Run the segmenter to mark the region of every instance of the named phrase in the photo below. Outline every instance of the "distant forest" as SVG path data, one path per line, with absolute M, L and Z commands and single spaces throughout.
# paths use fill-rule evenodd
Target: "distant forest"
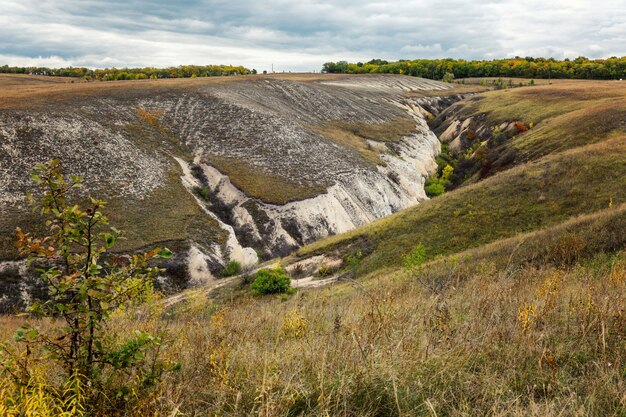
M 164 68 L 154 68 L 150 67 L 142 68 L 124 68 L 98 69 L 94 70 L 81 67 L 77 67 L 59 68 L 55 69 L 42 67 L 11 67 L 5 65 L 0 67 L 0 73 L 22 74 L 69 77 L 82 78 L 86 80 L 108 81 L 121 80 L 151 79 L 172 78 L 187 78 L 255 74 L 256 70 L 251 70 L 242 66 L 218 65 L 196 66 L 184 66 Z
M 561 60 L 528 57 L 524 58 L 518 57 L 510 59 L 484 60 L 476 60 L 472 61 L 452 59 L 429 59 L 403 60 L 392 62 L 379 59 L 375 59 L 365 63 L 349 63 L 345 61 L 328 62 L 323 65 L 322 71 L 328 73 L 346 73 L 350 74 L 377 73 L 403 74 L 432 79 L 456 78 L 481 77 L 559 78 L 584 79 L 621 79 L 626 78 L 626 56 L 619 58 L 597 59 L 593 60 L 583 57 Z

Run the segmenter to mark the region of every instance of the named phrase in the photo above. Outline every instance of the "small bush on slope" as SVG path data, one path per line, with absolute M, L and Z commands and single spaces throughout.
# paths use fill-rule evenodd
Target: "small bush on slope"
M 254 292 L 260 295 L 271 294 L 285 293 L 290 290 L 291 280 L 282 267 L 276 267 L 271 269 L 262 269 L 258 271 L 255 279 L 251 286 Z
M 236 275 L 240 273 L 241 271 L 241 265 L 239 262 L 232 260 L 226 265 L 221 274 L 224 277 L 228 277 Z

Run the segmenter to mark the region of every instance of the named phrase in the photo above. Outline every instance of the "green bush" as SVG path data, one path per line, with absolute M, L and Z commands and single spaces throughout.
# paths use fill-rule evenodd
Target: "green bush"
M 425 191 L 428 197 L 433 197 L 438 196 L 444 193 L 446 189 L 452 187 L 452 181 L 454 173 L 454 169 L 451 165 L 447 164 L 442 170 L 441 175 L 437 173 L 431 177 L 427 178 L 425 182 Z
M 442 181 L 438 178 L 427 178 L 425 185 L 425 192 L 428 197 L 433 197 L 441 195 L 445 192 L 445 187 Z
M 337 267 L 330 266 L 324 263 L 319 267 L 317 274 L 318 276 L 322 278 L 329 277 L 336 273 L 337 271 Z
M 222 271 L 221 275 L 224 277 L 228 277 L 240 274 L 241 272 L 241 264 L 235 260 L 231 260 L 225 267 Z
M 256 277 L 251 286 L 254 292 L 260 295 L 284 293 L 289 292 L 291 288 L 291 280 L 282 267 L 276 267 L 271 269 L 262 269 L 257 272 Z
M 426 249 L 423 244 L 420 243 L 413 248 L 409 253 L 403 256 L 403 265 L 406 270 L 411 270 L 415 268 L 419 268 L 425 261 L 427 256 Z

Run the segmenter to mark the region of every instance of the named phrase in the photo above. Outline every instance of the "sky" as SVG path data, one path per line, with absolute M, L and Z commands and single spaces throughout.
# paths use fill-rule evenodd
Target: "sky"
M 626 55 L 626 0 L 494 0 L 488 1 L 466 0 L 402 0 L 390 1 L 348 0 L 304 1 L 290 0 L 107 0 L 0 0 L 0 65 L 61 67 L 84 66 L 92 68 L 229 64 L 264 70 L 285 71 L 319 71 L 324 62 L 342 60 L 353 62 L 382 58 L 387 60 L 429 58 L 493 59 L 518 56 L 553 57 L 558 59 L 582 56 L 597 58 Z

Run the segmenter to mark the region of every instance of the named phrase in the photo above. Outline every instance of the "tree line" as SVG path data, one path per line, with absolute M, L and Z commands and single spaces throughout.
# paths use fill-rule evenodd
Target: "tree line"
M 626 56 L 603 59 L 589 59 L 585 57 L 580 57 L 572 60 L 568 59 L 560 60 L 549 58 L 518 57 L 510 59 L 482 60 L 438 59 L 401 60 L 393 62 L 380 59 L 374 59 L 368 62 L 349 63 L 346 61 L 328 62 L 323 65 L 322 71 L 328 73 L 345 73 L 349 74 L 380 73 L 403 74 L 432 79 L 443 79 L 446 74 L 453 74 L 455 78 L 482 77 L 556 78 L 587 79 L 621 79 L 626 78 Z
M 243 66 L 221 65 L 191 66 L 183 66 L 164 68 L 144 67 L 146 68 L 128 68 L 92 69 L 81 67 L 51 68 L 41 67 L 12 67 L 5 65 L 0 67 L 0 73 L 23 74 L 67 77 L 82 78 L 86 80 L 108 81 L 121 80 L 153 79 L 170 78 L 186 78 L 239 75 L 256 74 L 256 70 L 251 70 Z

